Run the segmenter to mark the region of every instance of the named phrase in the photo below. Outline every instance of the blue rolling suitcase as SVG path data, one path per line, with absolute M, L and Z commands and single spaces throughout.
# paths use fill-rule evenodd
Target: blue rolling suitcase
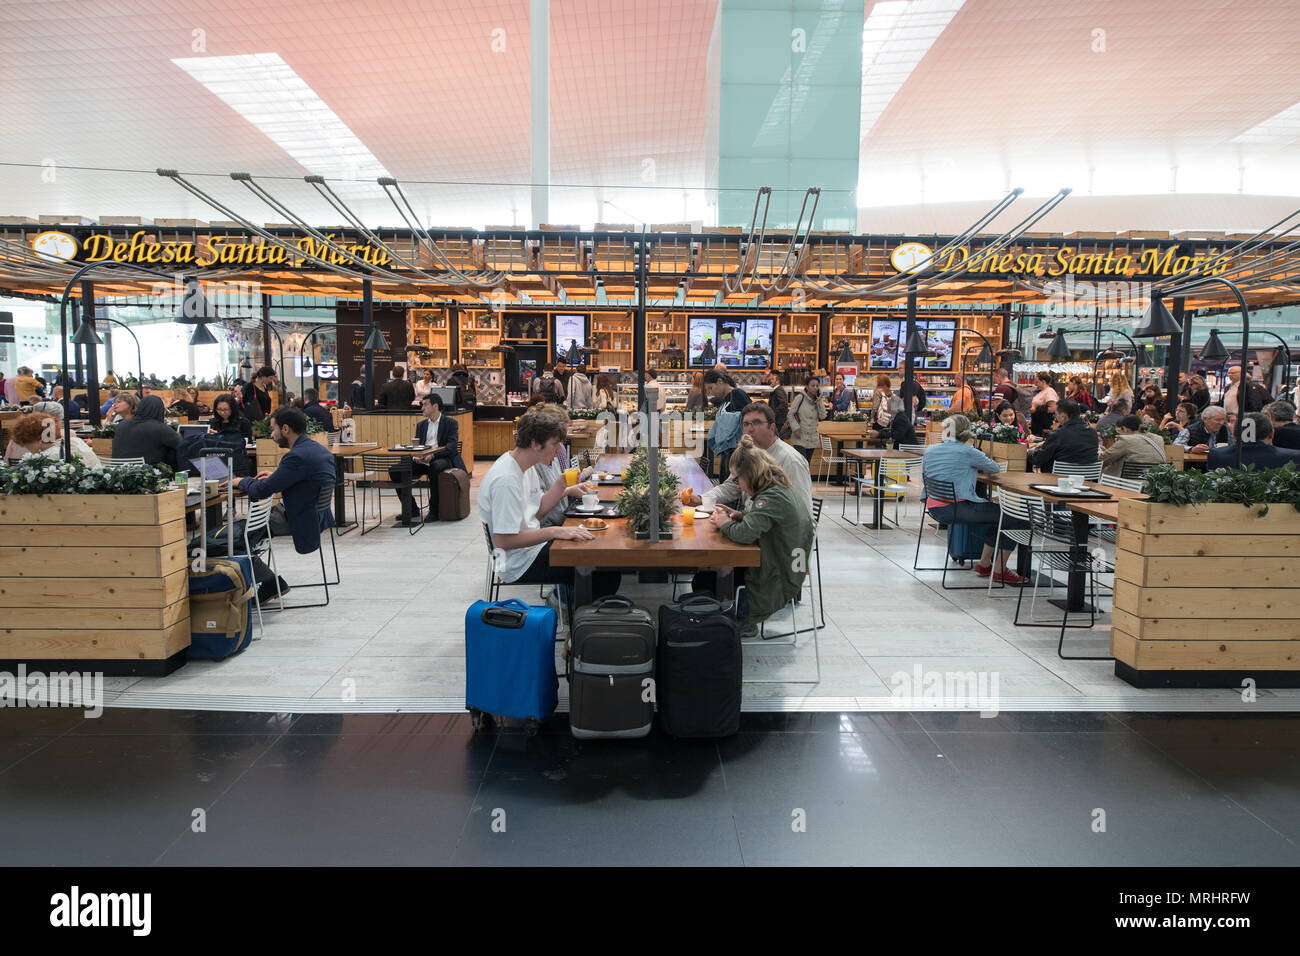
M 530 606 L 517 599 L 495 602 L 476 601 L 466 612 L 466 708 L 470 711 L 475 729 L 480 726 L 484 714 L 525 719 L 527 733 L 535 734 L 542 720 L 553 712 L 558 702 L 558 678 L 555 666 L 556 613 L 550 606 Z
M 947 544 L 949 556 L 958 561 L 977 560 L 983 553 L 986 525 L 959 524 L 952 524 L 948 526 L 947 537 Z

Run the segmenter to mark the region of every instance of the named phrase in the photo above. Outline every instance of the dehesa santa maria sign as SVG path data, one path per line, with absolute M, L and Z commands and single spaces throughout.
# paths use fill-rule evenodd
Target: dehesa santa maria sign
M 1197 268 L 1219 256 L 1217 248 L 1191 256 L 1179 254 L 1177 244 L 1163 248 L 1144 248 L 1135 252 L 1085 251 L 1075 246 L 1064 246 L 1040 252 L 1020 249 L 987 251 L 960 247 L 933 259 L 927 246 L 917 242 L 907 242 L 897 247 L 891 255 L 891 263 L 898 272 L 963 270 L 969 273 L 992 275 L 1029 275 L 1055 277 L 1068 275 L 1129 277 L 1136 275 L 1174 276 Z M 1214 275 L 1226 271 L 1226 262 L 1204 273 Z
M 50 261 L 103 262 L 144 265 L 215 267 L 271 266 L 282 268 L 310 268 L 319 264 L 307 257 L 314 256 L 329 263 L 342 265 L 352 263 L 350 258 L 308 235 L 289 241 L 299 254 L 261 238 L 218 235 L 207 237 L 201 241 L 169 240 L 161 242 L 151 238 L 146 230 L 137 230 L 128 238 L 120 239 L 104 233 L 90 233 L 78 237 L 62 231 L 45 231 L 33 238 L 32 247 L 38 255 Z M 392 263 L 388 253 L 367 243 L 355 243 L 329 232 L 328 239 L 370 265 L 385 267 Z

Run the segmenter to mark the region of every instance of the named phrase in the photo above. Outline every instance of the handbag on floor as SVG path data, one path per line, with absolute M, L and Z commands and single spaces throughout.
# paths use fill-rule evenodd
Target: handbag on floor
M 730 605 L 725 605 L 708 593 L 693 591 L 674 603 L 660 607 L 655 687 L 661 728 L 673 737 L 721 737 L 733 735 L 739 730 L 742 680 L 742 662 L 739 629 Z
M 555 666 L 556 611 L 548 606 L 530 606 L 517 599 L 495 602 L 477 601 L 470 606 L 465 617 L 466 689 L 465 703 L 477 728 L 484 714 L 513 717 L 527 720 L 529 733 L 535 733 L 538 723 L 553 712 L 558 702 L 558 678 Z
M 656 625 L 649 612 L 632 604 L 628 599 L 616 595 L 602 598 L 577 610 L 573 614 L 566 675 L 569 683 L 569 721 L 572 734 L 577 738 L 615 737 L 628 738 L 643 737 L 650 732 L 654 711 L 653 679 L 656 643 Z

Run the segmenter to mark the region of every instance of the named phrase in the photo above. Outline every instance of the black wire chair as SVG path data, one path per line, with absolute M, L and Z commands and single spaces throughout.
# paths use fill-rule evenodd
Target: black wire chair
M 913 571 L 942 571 L 941 586 L 944 590 L 968 590 L 987 589 L 987 584 L 950 586 L 946 585 L 946 575 L 948 570 L 958 568 L 950 566 L 950 554 L 946 541 L 944 548 L 944 565 L 935 567 L 919 567 L 919 551 L 927 515 L 940 524 L 948 523 L 948 535 L 952 535 L 955 524 L 951 519 L 942 519 L 931 512 L 929 503 L 931 499 L 956 503 L 956 492 L 952 482 L 928 477 L 922 473 L 922 509 L 913 566 Z
M 413 477 L 413 460 L 410 456 L 377 454 L 373 455 L 362 455 L 362 471 L 352 480 L 353 492 L 353 512 L 361 517 L 361 536 L 367 533 L 365 517 L 366 492 L 371 489 L 376 490 L 378 522 L 370 528 L 383 525 L 382 504 L 382 490 L 389 489 L 400 491 L 405 490 L 411 497 L 417 518 L 423 513 L 422 501 L 416 499 L 416 490 L 422 491 L 428 484 L 415 481 Z M 415 520 L 408 524 L 408 534 L 415 535 L 423 526 L 423 520 Z M 359 512 L 356 505 L 356 488 L 362 488 L 362 507 Z
M 328 528 L 335 570 L 335 580 L 329 580 L 323 555 L 324 531 L 321 536 L 321 542 L 318 547 L 322 571 L 322 581 L 299 584 L 291 584 L 290 588 L 324 587 L 325 601 L 317 604 L 290 605 L 290 607 L 308 607 L 325 606 L 329 604 L 329 586 L 341 584 L 341 576 L 337 556 L 334 521 L 331 521 Z M 318 527 L 324 515 L 332 514 L 333 494 L 334 484 L 330 483 L 322 486 L 318 494 L 316 505 Z

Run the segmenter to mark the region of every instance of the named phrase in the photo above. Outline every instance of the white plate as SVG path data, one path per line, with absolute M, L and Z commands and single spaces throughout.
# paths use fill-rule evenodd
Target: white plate
M 576 512 L 577 511 L 588 513 L 594 513 L 601 510 L 606 506 L 602 503 L 598 503 L 595 507 L 590 507 L 580 504 L 575 507 Z
M 693 513 L 697 520 L 707 520 L 712 516 L 712 512 L 697 510 Z

